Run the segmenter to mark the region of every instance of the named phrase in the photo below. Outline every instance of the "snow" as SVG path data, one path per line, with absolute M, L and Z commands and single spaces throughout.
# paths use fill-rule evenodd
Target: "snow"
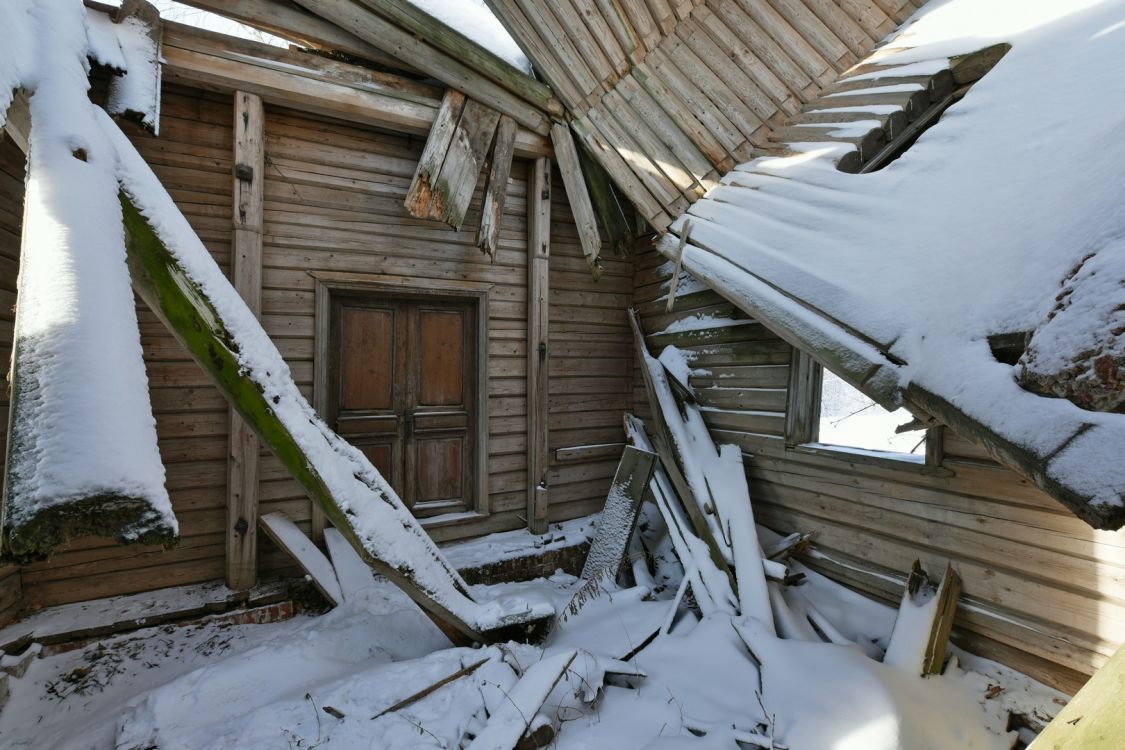
M 857 646 L 777 639 L 752 620 L 718 612 L 700 619 L 682 606 L 676 624 L 624 664 L 613 655 L 631 651 L 660 626 L 673 603 L 671 590 L 658 597 L 646 588 L 609 589 L 555 631 L 543 648 L 512 643 L 478 649 L 452 648 L 427 618 L 389 582 L 377 577 L 363 599 L 349 600 L 321 617 L 302 616 L 273 624 L 243 625 L 213 619 L 184 627 L 151 628 L 34 660 L 25 676 L 11 681 L 12 698 L 0 716 L 5 748 L 79 750 L 159 746 L 163 750 L 314 747 L 466 747 L 490 725 L 551 724 L 559 730 L 553 744 L 558 750 L 641 749 L 658 742 L 667 747 L 733 748 L 733 734 L 771 736 L 791 750 L 888 750 L 911 747 L 951 750 L 1009 747 L 1005 726 L 1009 709 L 1047 721 L 1064 701 L 1061 695 L 989 661 L 964 655 L 941 676 L 921 680 L 868 657 Z M 806 598 L 851 640 L 885 643 L 894 620 L 894 611 L 794 564 L 809 580 L 785 595 Z M 558 573 L 550 579 L 474 588 L 474 594 L 540 598 L 560 610 L 583 582 Z M 372 718 L 442 679 L 483 660 L 485 664 L 407 706 Z M 762 665 L 760 672 L 747 649 L 747 642 Z
M 505 699 L 490 717 L 486 729 L 477 735 L 466 750 L 512 750 L 552 690 L 577 656 L 577 650 L 571 649 L 541 660 L 530 667 L 511 690 L 505 692 Z
M 611 485 L 604 507 L 599 519 L 596 533 L 590 547 L 582 573 L 583 578 L 590 579 L 602 573 L 615 574 L 620 566 L 632 536 L 639 509 L 640 497 L 643 493 L 630 492 L 631 483 L 637 479 L 636 475 L 630 475 L 620 484 L 615 480 Z M 636 502 L 632 495 L 637 495 Z
M 7 13 L 5 27 L 27 38 L 15 44 L 17 52 L 30 43 L 29 58 L 19 63 L 18 78 L 0 82 L 5 98 L 16 83 L 34 91 L 30 101 L 32 125 L 15 340 L 18 392 L 12 426 L 7 515 L 9 528 L 18 528 L 41 512 L 100 495 L 124 496 L 144 501 L 149 510 L 120 535 L 127 540 L 149 533 L 175 534 L 177 525 L 164 484 L 164 470 L 159 456 L 133 296 L 125 260 L 124 236 L 115 173 L 115 149 L 98 128 L 98 109 L 87 99 L 87 36 L 83 6 L 67 0 L 45 0 L 26 12 Z M 10 71 L 12 54 L 5 48 L 4 64 Z
M 447 25 L 491 52 L 526 74 L 531 72 L 531 63 L 508 32 L 488 7 L 483 0 L 408 0 L 411 4 Z
M 517 600 L 476 603 L 466 593 L 466 584 L 366 456 L 331 431 L 301 394 L 277 348 L 233 287 L 147 164 L 119 128 L 102 113 L 101 126 L 117 148 L 118 176 L 124 189 L 185 272 L 188 282 L 201 289 L 231 340 L 245 374 L 252 378 L 307 458 L 311 468 L 327 487 L 365 549 L 374 557 L 395 568 L 409 571 L 414 582 L 425 594 L 466 623 L 483 630 L 553 614 L 547 609 L 528 608 Z
M 442 551 L 451 564 L 461 570 L 479 567 L 489 564 L 558 550 L 582 544 L 591 540 L 595 532 L 598 516 L 594 515 L 552 524 L 545 535 L 534 535 L 526 528 L 492 534 L 443 546 Z
M 366 564 L 339 530 L 332 528 L 326 528 L 324 534 L 332 565 L 344 600 L 353 600 L 365 596 L 374 586 L 374 574 L 370 567 Z
M 895 458 L 911 459 L 911 454 L 924 459 L 924 431 L 895 432 L 896 428 L 911 421 L 913 417 L 905 408 L 889 412 L 830 372 L 826 370 L 823 375 L 818 443 L 830 448 L 837 446 L 847 449 L 859 449 L 885 456 L 893 452 Z
M 149 34 L 149 27 L 136 17 L 129 17 L 116 25 L 116 33 L 125 63 L 126 75 L 114 77 L 111 81 L 107 109 L 112 113 L 135 113 L 141 117 L 141 123 L 157 134 L 159 129 L 160 101 L 160 61 L 156 43 Z
M 333 605 L 339 604 L 344 598 L 332 563 L 292 521 L 280 511 L 261 516 L 260 522 L 277 544 L 296 560 L 299 566 L 312 580 L 316 586 Z
M 940 396 L 1005 439 L 1046 458 L 1084 428 L 1083 445 L 1125 446 L 1125 415 L 1087 412 L 1064 400 L 1038 397 L 1017 386 L 1014 368 L 995 361 L 985 341 L 988 335 L 1041 329 L 1069 272 L 1090 252 L 1098 253 L 1100 281 L 1069 325 L 1056 315 L 1057 335 L 1043 329 L 1043 346 L 1066 355 L 1106 324 L 1122 292 L 1113 286 L 1125 277 L 1125 256 L 1115 238 L 1125 233 L 1125 206 L 1118 198 L 1125 157 L 1119 136 L 1125 80 L 1115 73 L 1122 66 L 1122 2 L 1030 3 L 1019 0 L 953 0 L 927 6 L 885 49 L 881 62 L 911 63 L 970 52 L 1004 41 L 1012 50 L 900 158 L 884 169 L 860 176 L 838 172 L 830 160 L 843 148 L 809 145 L 799 156 L 761 159 L 737 168 L 672 227 L 675 232 L 690 218 L 692 245 L 683 262 L 691 273 L 731 297 L 775 311 L 775 322 L 854 364 L 856 373 L 883 362 L 879 376 L 890 392 L 913 383 Z M 1047 474 L 1069 486 L 1081 486 L 1096 502 L 1118 507 L 1125 490 L 1125 462 L 1104 460 L 1104 455 L 1069 450 L 1051 460 Z M 877 342 L 906 364 L 888 362 L 870 342 Z M 659 246 L 667 256 L 675 255 L 675 236 Z M 843 323 L 848 330 L 827 322 L 820 311 Z

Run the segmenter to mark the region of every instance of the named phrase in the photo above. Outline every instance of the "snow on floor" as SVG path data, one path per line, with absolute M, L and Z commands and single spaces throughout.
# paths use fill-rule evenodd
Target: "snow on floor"
M 777 639 L 751 620 L 716 614 L 699 621 L 684 611 L 670 634 L 660 636 L 629 662 L 647 677 L 608 679 L 596 703 L 588 704 L 617 650 L 639 646 L 641 635 L 666 618 L 672 591 L 655 600 L 643 587 L 609 592 L 591 600 L 542 649 L 514 643 L 477 649 L 453 648 L 420 611 L 396 589 L 380 579 L 363 596 L 320 616 L 300 616 L 280 624 L 238 625 L 215 620 L 184 627 L 165 626 L 122 635 L 81 649 L 36 660 L 24 677 L 12 680 L 12 698 L 0 713 L 0 737 L 9 749 L 107 750 L 159 746 L 161 750 L 464 747 L 517 684 L 517 675 L 542 660 L 579 649 L 578 657 L 542 706 L 535 724 L 550 722 L 560 729 L 553 746 L 561 750 L 656 748 L 737 748 L 734 736 L 770 736 L 792 750 L 931 748 L 942 750 L 1009 747 L 1003 733 L 1009 709 L 1048 718 L 1059 708 L 1059 694 L 986 660 L 968 657 L 975 671 L 964 671 L 954 663 L 941 678 L 919 679 L 869 658 L 860 647 Z M 810 579 L 800 590 L 848 637 L 885 645 L 895 612 L 802 569 Z M 543 601 L 561 612 L 583 582 L 562 572 L 536 581 L 473 588 L 482 599 L 502 592 Z M 434 683 L 484 659 L 485 664 L 404 708 L 371 718 Z M 738 625 L 763 664 L 760 675 L 734 625 Z

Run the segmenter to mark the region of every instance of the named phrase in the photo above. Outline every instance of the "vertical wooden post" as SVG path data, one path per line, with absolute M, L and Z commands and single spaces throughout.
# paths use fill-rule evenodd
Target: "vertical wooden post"
M 234 100 L 234 206 L 232 248 L 232 280 L 234 286 L 256 316 L 261 316 L 261 296 L 264 159 L 264 115 L 262 101 L 258 95 L 237 91 Z M 257 542 L 259 487 L 258 483 L 259 441 L 253 432 L 232 409 L 230 419 L 227 498 L 226 581 L 228 587 L 237 590 L 250 588 L 257 583 Z
M 528 184 L 528 377 L 527 397 L 528 433 L 527 439 L 528 491 L 527 519 L 529 530 L 536 534 L 546 533 L 549 496 L 547 474 L 549 465 L 548 448 L 549 429 L 548 414 L 548 393 L 549 267 L 551 191 L 551 161 L 547 158 L 539 158 L 533 163 Z
M 821 392 L 823 369 L 809 355 L 794 347 L 792 351 L 789 368 L 787 403 L 785 418 L 785 442 L 788 447 L 816 441 L 818 437 Z

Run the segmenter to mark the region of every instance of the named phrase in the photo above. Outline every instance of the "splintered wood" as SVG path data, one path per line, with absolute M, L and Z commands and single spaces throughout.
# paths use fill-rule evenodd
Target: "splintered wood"
M 513 158 L 517 126 L 514 120 L 502 114 L 497 127 L 489 177 L 482 209 L 480 230 L 478 236 L 478 247 L 494 260 L 497 252 L 502 218 L 507 196 L 507 189 Z
M 406 209 L 417 218 L 437 219 L 459 229 L 463 223 L 483 165 L 500 121 L 500 113 L 463 95 L 451 88 L 445 94 L 405 200 Z
M 899 611 L 883 661 L 888 664 L 923 675 L 941 674 L 944 666 L 947 647 L 961 585 L 961 578 L 948 564 L 939 586 L 935 587 L 919 562 L 915 561 L 912 571 L 907 581 Z

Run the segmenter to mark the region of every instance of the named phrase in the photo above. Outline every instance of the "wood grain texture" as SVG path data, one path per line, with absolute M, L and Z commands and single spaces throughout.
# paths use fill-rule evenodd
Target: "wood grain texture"
M 785 449 L 784 424 L 798 415 L 787 413 L 784 395 L 794 383 L 808 382 L 791 367 L 792 348 L 768 335 L 755 335 L 756 326 L 732 326 L 743 331 L 720 343 L 705 343 L 707 334 L 649 336 L 650 342 L 681 346 L 707 374 L 692 375 L 691 383 L 717 442 L 737 443 L 748 456 L 745 462 L 758 521 L 780 532 L 814 532 L 816 548 L 847 563 L 817 569 L 892 604 L 902 591 L 879 588 L 888 571 L 906 571 L 917 556 L 933 574 L 950 564 L 962 575 L 963 591 L 954 624 L 954 641 L 970 650 L 1014 666 L 1070 693 L 1112 654 L 1125 637 L 1125 543 L 1120 534 L 1093 530 L 1034 486 L 992 461 L 982 449 L 946 428 L 940 431 L 942 451 L 931 450 L 932 459 L 944 472 L 937 476 L 921 466 L 870 464 L 846 456 L 818 455 Z M 636 264 L 635 298 L 642 315 L 663 312 L 672 264 L 644 252 Z M 671 316 L 659 319 L 662 326 L 690 314 L 718 314 L 724 303 L 712 292 L 695 292 L 677 297 Z M 635 391 L 638 412 L 647 410 L 644 393 Z

